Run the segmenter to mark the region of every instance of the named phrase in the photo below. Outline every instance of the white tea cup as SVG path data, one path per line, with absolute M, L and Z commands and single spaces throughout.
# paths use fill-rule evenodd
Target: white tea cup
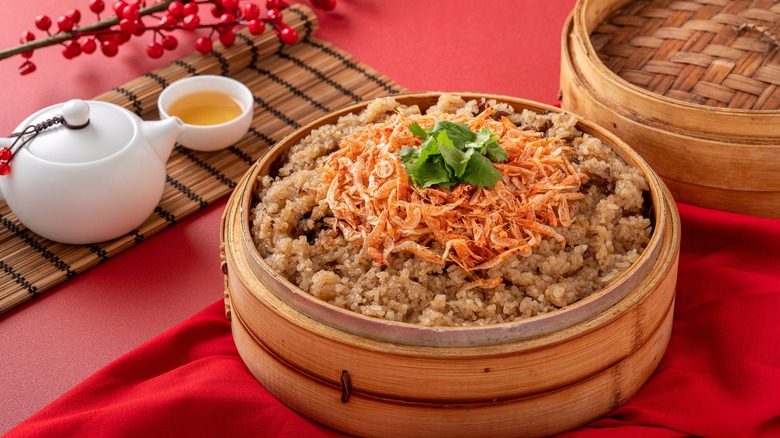
M 176 81 L 163 90 L 158 99 L 158 106 L 161 119 L 177 116 L 184 122 L 185 128 L 177 143 L 187 148 L 199 151 L 214 151 L 226 148 L 238 142 L 247 132 L 252 122 L 253 114 L 254 98 L 251 91 L 239 81 L 222 76 L 212 75 L 199 75 Z

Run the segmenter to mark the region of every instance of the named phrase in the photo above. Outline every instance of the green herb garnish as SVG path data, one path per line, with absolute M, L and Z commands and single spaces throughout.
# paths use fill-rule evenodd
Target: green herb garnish
M 476 133 L 470 130 L 467 125 L 448 121 L 437 121 L 433 128 L 426 130 L 416 123 L 410 124 L 409 129 L 415 136 L 424 139 L 420 148 L 405 147 L 398 153 L 414 185 L 418 187 L 429 187 L 437 184 L 445 188 L 449 188 L 456 184 L 467 183 L 476 186 L 492 188 L 502 177 L 501 173 L 493 166 L 492 162 L 503 162 L 510 156 L 498 143 L 499 138 L 486 126 Z

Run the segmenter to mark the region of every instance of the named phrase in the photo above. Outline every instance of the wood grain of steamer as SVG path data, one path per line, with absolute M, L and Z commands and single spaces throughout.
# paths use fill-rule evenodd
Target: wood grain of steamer
M 710 208 L 768 217 L 780 217 L 780 71 L 780 52 L 776 37 L 780 24 L 780 5 L 775 2 L 704 0 L 679 1 L 647 0 L 637 2 L 580 0 L 564 26 L 562 38 L 561 87 L 563 107 L 598 123 L 617 134 L 643 157 L 666 183 L 677 201 Z
M 654 237 L 635 265 L 651 260 L 647 271 L 634 270 L 615 281 L 629 286 L 624 297 L 607 308 L 565 325 L 551 324 L 548 330 L 532 337 L 506 337 L 498 341 L 488 332 L 481 344 L 455 345 L 448 341 L 436 347 L 411 335 L 401 343 L 382 338 L 382 332 L 363 331 L 360 320 L 371 319 L 343 309 L 332 308 L 353 324 L 335 328 L 328 317 L 315 310 L 333 307 L 284 282 L 263 262 L 251 239 L 249 214 L 255 199 L 257 176 L 268 172 L 277 158 L 315 127 L 333 122 L 346 112 L 359 112 L 366 104 L 358 104 L 324 117 L 284 138 L 244 176 L 231 196 L 222 219 L 222 267 L 225 274 L 226 311 L 240 355 L 254 376 L 277 398 L 305 416 L 342 432 L 363 436 L 494 436 L 503 435 L 544 436 L 562 432 L 597 418 L 624 403 L 638 391 L 661 360 L 670 336 L 677 276 L 680 230 L 676 207 L 665 187 L 638 155 L 605 129 L 581 119 L 578 128 L 605 141 L 625 160 L 641 169 L 649 182 L 654 214 Z M 402 104 L 419 104 L 423 109 L 435 103 L 438 92 L 396 96 Z M 487 96 L 538 112 L 560 110 L 520 99 Z M 460 327 L 442 335 L 470 336 L 480 340 L 482 328 Z M 390 332 L 404 324 L 374 320 Z M 576 304 L 556 316 L 576 313 Z M 490 329 L 518 323 L 497 324 Z M 415 327 L 435 333 L 438 329 Z M 466 99 L 482 96 L 465 94 Z

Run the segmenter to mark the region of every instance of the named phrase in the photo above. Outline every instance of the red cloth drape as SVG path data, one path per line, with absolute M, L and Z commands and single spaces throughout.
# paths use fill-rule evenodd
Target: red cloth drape
M 567 437 L 671 437 L 691 435 L 714 437 L 756 436 L 780 436 L 780 248 L 780 222 L 680 205 L 682 232 L 680 267 L 672 338 L 665 356 L 649 382 L 625 405 L 581 429 L 563 435 Z M 176 327 L 113 362 L 9 432 L 8 437 L 60 436 L 334 436 L 338 435 L 299 416 L 275 399 L 252 377 L 237 354 L 220 300 Z

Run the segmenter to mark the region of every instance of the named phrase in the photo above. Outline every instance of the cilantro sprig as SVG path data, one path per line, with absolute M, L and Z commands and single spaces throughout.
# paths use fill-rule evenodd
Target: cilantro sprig
M 421 148 L 405 147 L 398 153 L 414 185 L 418 187 L 429 187 L 437 184 L 447 189 L 459 183 L 466 183 L 476 186 L 492 188 L 503 176 L 491 163 L 507 161 L 509 155 L 498 143 L 499 137 L 485 126 L 475 133 L 469 129 L 468 125 L 443 120 L 436 122 L 433 128 L 425 129 L 416 123 L 410 124 L 409 129 L 414 135 L 423 139 Z

